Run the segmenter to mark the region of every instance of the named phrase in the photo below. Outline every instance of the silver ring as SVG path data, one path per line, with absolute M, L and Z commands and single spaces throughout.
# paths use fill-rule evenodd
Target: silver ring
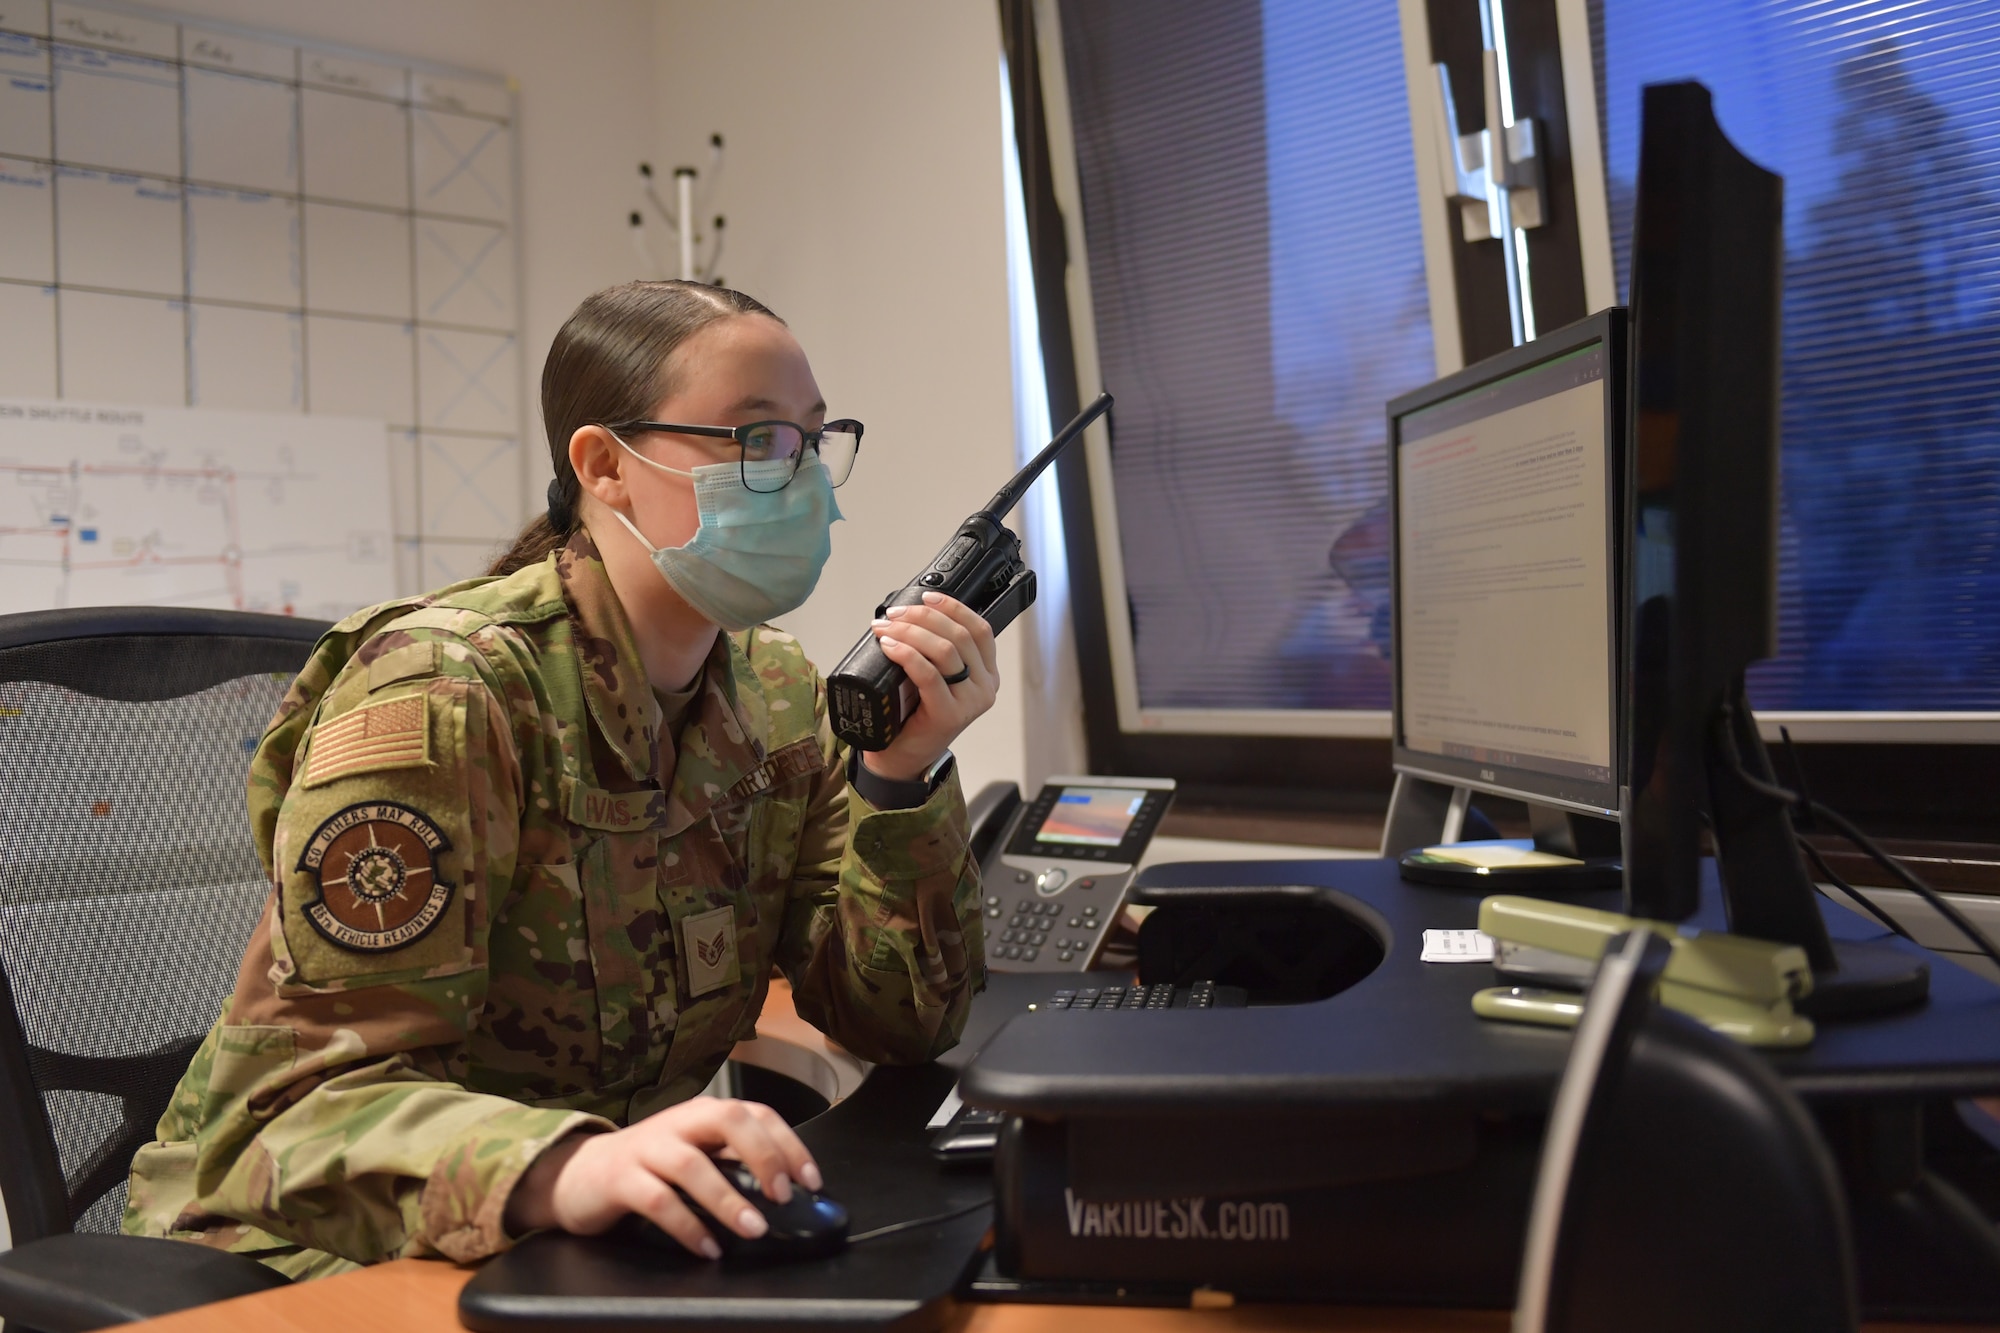
M 957 673 L 941 677 L 945 685 L 953 685 L 964 681 L 970 677 L 970 665 L 962 665 Z

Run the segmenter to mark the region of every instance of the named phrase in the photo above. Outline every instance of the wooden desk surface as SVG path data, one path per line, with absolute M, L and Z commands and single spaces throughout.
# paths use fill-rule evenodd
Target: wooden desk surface
M 123 1327 L 134 1333 L 344 1333 L 361 1328 L 376 1333 L 451 1333 L 459 1328 L 455 1299 L 473 1272 L 441 1261 L 401 1260 L 335 1277 L 229 1301 Z M 1338 1333 L 1504 1333 L 1510 1321 L 1505 1312 L 1252 1306 L 1200 1311 L 994 1304 L 961 1306 L 949 1326 L 953 1333 L 1058 1333 L 1087 1326 L 1094 1333 L 1290 1333 L 1294 1330 L 1328 1330 Z M 1947 1333 L 1947 1326 L 1870 1324 L 1867 1333 Z
M 376 1333 L 447 1333 L 460 1328 L 456 1312 L 457 1295 L 475 1271 L 438 1260 L 403 1260 L 123 1326 L 133 1333 L 347 1333 L 360 1328 Z M 985 1304 L 960 1306 L 949 1326 L 954 1333 L 1055 1333 L 1087 1326 L 1094 1333 L 1139 1333 L 1143 1330 L 1166 1330 L 1172 1333 L 1289 1333 L 1293 1330 L 1332 1330 L 1336 1333 L 1503 1333 L 1510 1325 L 1507 1312 L 1365 1308 L 1245 1306 L 1218 1310 L 1117 1309 L 1099 1306 Z M 796 1017 L 786 983 L 775 979 L 759 1027 L 760 1036 L 825 1051 L 826 1039 Z M 1940 1333 L 1945 1326 L 1869 1324 L 1867 1333 Z M 1976 1333 L 2000 1333 L 2000 1327 L 1952 1326 Z

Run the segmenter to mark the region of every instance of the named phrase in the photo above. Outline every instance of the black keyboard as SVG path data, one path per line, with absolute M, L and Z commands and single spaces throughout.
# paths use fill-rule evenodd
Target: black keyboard
M 1169 983 L 1146 985 L 1091 987 L 1058 990 L 1042 1007 L 1046 1009 L 1071 1010 L 1161 1011 L 1172 1009 L 1200 1009 L 1245 1007 L 1248 993 L 1240 987 L 1220 986 L 1211 981 L 1201 981 L 1186 987 L 1176 987 Z
M 1155 1011 L 1246 1007 L 1247 990 L 1202 980 L 1184 988 L 1165 983 L 1064 988 L 1036 1007 L 1042 1010 L 1080 1010 Z M 1007 1113 L 961 1105 L 931 1140 L 931 1153 L 938 1160 L 957 1163 L 990 1161 Z

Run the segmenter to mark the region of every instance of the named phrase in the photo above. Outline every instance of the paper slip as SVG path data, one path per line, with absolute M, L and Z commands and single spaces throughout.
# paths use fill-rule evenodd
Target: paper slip
M 1496 869 L 1579 865 L 1584 863 L 1578 859 L 1535 850 L 1530 846 L 1513 845 L 1507 842 L 1474 842 L 1459 844 L 1447 844 L 1423 848 L 1423 856 L 1479 868 Z
M 1423 946 L 1421 961 L 1428 963 L 1473 963 L 1492 962 L 1494 955 L 1494 941 L 1491 937 L 1476 929 L 1428 929 L 1423 932 Z

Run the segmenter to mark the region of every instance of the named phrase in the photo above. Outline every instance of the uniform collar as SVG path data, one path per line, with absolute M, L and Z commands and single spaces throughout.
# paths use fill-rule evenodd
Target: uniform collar
M 591 747 L 608 746 L 612 755 L 591 754 L 594 770 L 608 773 L 611 759 L 629 781 L 653 781 L 671 756 L 673 775 L 667 801 L 665 834 L 676 834 L 698 820 L 765 758 L 766 717 L 761 689 L 738 636 L 721 633 L 703 668 L 700 687 L 682 723 L 676 755 L 674 738 L 660 736 L 661 712 L 643 668 L 630 624 L 589 533 L 580 527 L 556 556 L 556 566 L 572 625 L 585 702 L 596 725 Z
M 745 775 L 762 764 L 766 756 L 763 699 L 738 635 L 723 633 L 718 638 L 704 669 L 702 686 L 679 733 L 664 833 L 671 836 L 700 820 L 732 790 Z
M 580 526 L 554 558 L 570 619 L 585 701 L 602 739 L 607 742 L 627 778 L 643 781 L 655 772 L 660 710 L 646 677 L 628 619 L 605 570 L 602 558 L 586 530 Z

